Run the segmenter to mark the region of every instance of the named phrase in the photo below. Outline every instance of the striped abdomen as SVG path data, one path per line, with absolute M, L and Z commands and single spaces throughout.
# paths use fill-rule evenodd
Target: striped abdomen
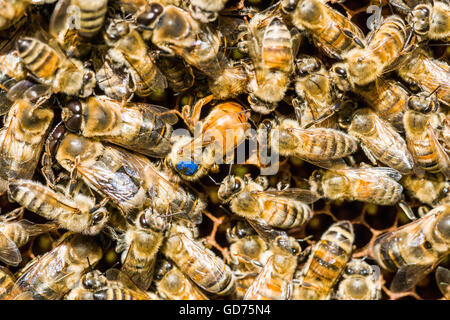
M 171 300 L 208 300 L 208 298 L 202 293 L 200 289 L 193 284 L 178 268 L 174 267 L 166 273 L 162 279 L 157 283 L 158 292 L 162 293 L 166 297 Z
M 38 77 L 46 79 L 52 78 L 59 67 L 61 62 L 59 57 L 55 51 L 51 47 L 44 43 L 36 39 L 28 37 L 24 37 L 17 41 L 17 49 L 22 60 L 26 67 Z
M 79 15 L 80 23 L 80 27 L 79 32 L 81 36 L 89 38 L 95 36 L 102 27 L 105 17 L 107 10 L 107 0 L 78 0 L 78 5 L 80 9 L 80 17 Z
M 447 176 L 450 176 L 450 161 L 448 156 L 436 138 L 432 129 L 428 125 L 428 118 L 426 115 L 413 111 L 409 111 L 405 114 L 404 123 L 407 144 L 409 149 L 413 155 L 416 163 L 425 170 L 434 173 L 441 172 Z
M 301 286 L 296 293 L 295 299 L 325 299 L 329 296 L 330 291 L 338 279 L 346 264 L 351 257 L 352 247 L 354 239 L 353 227 L 351 223 L 347 221 L 341 221 L 332 225 L 323 235 L 320 241 L 316 244 L 304 269 Z
M 17 247 L 20 247 L 24 245 L 28 242 L 29 238 L 29 234 L 19 223 L 9 222 L 11 223 L 7 223 L 1 228 L 1 231 L 4 235 L 15 243 Z
M 292 49 L 291 34 L 286 26 L 280 18 L 274 18 L 266 29 L 262 41 L 262 57 L 265 67 L 271 70 L 278 70 L 289 73 L 292 67 L 293 55 Z
M 193 86 L 195 80 L 193 72 L 191 67 L 183 63 L 181 59 L 169 57 L 162 57 L 158 59 L 158 67 L 167 79 L 168 85 L 173 91 L 177 92 L 181 92 L 185 91 L 189 89 Z
M 322 128 L 313 128 L 311 129 L 303 130 L 303 132 L 294 130 L 291 134 L 295 136 L 299 139 L 299 144 L 296 144 L 296 148 L 294 155 L 307 160 L 326 160 L 339 159 L 347 156 L 355 152 L 358 147 L 357 141 L 349 135 L 334 129 Z
M 363 178 L 348 182 L 349 184 L 349 191 L 348 189 L 347 199 L 351 201 L 355 200 L 359 201 L 368 202 L 380 205 L 393 205 L 400 201 L 403 189 L 402 185 L 396 182 L 395 180 L 385 176 L 380 175 L 376 179 L 368 180 Z
M 165 77 L 161 73 L 154 62 L 149 59 L 142 58 L 137 60 L 133 59 L 131 63 L 133 70 L 137 75 L 135 78 L 136 84 L 135 82 L 136 88 L 135 93 L 139 96 L 143 97 L 152 94 L 157 88 L 155 88 L 157 80 L 161 77 Z
M 299 201 L 286 198 L 264 197 L 263 196 L 261 208 L 262 206 L 261 218 L 266 221 L 270 225 L 278 228 L 287 229 L 302 225 L 308 221 L 312 216 L 312 212 L 309 206 Z
M 131 289 L 121 287 L 120 285 L 116 285 L 108 285 L 108 287 L 104 289 L 101 289 L 93 293 L 93 299 L 96 300 L 150 300 L 146 294 L 135 291 Z

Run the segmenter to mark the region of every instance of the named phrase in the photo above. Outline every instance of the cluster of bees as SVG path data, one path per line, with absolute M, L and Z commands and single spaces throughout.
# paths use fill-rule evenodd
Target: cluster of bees
M 450 74 L 447 45 L 450 38 L 450 5 L 448 1 L 409 0 L 345 1 L 307 0 L 255 1 L 195 0 L 0 0 L 0 110 L 5 119 L 0 134 L 0 192 L 3 196 L 0 223 L 0 299 L 140 299 L 288 299 L 299 300 L 340 299 L 371 300 L 404 296 L 430 274 L 445 299 L 450 297 L 450 272 L 446 267 L 450 250 L 449 152 L 450 148 Z M 379 215 L 393 208 L 396 212 L 395 224 L 390 228 L 371 232 L 375 236 L 358 248 L 359 234 L 352 219 L 340 219 L 334 210 L 345 201 L 349 212 L 359 210 L 358 203 Z M 262 175 L 269 164 L 260 156 L 262 148 L 277 156 L 278 173 Z M 52 241 L 46 250 L 35 256 L 32 241 L 47 235 Z M 319 234 L 310 233 L 323 211 L 332 218 Z M 239 164 L 234 164 L 242 144 L 247 152 Z M 195 136 L 174 134 L 181 127 Z M 372 15 L 367 14 L 369 5 L 379 9 Z

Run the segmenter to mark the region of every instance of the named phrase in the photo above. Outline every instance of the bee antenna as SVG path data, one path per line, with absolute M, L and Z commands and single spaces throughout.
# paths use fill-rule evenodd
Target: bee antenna
M 221 185 L 219 184 L 221 183 L 216 182 L 212 176 L 210 175 L 207 176 L 213 181 L 213 183 L 217 186 Z
M 89 270 L 90 272 L 94 270 L 93 269 L 88 256 L 86 256 L 87 262 L 88 262 Z
M 301 243 L 306 241 L 312 238 L 314 236 L 310 235 L 306 237 L 301 239 L 296 239 L 297 242 Z
M 430 97 L 431 96 L 439 90 L 440 90 L 441 86 L 441 85 L 437 86 L 427 97 Z
M 230 163 L 228 174 L 229 177 L 231 175 L 233 163 Z

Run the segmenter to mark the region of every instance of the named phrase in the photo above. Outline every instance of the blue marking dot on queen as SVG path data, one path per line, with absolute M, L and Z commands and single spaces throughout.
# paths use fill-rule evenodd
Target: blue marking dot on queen
M 190 161 L 180 161 L 176 166 L 177 170 L 183 174 L 189 176 L 191 176 L 195 174 L 198 170 L 199 166 L 195 163 L 194 162 L 189 160 Z

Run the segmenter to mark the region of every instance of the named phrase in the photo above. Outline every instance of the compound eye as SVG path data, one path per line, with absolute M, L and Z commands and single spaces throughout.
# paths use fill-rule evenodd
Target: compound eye
M 96 225 L 98 224 L 104 219 L 105 215 L 103 212 L 99 212 L 101 213 L 96 213 L 93 217 L 93 224 Z
M 150 27 L 156 20 L 161 14 L 163 12 L 163 8 L 160 4 L 156 3 L 151 3 L 148 11 L 144 12 L 137 17 L 137 21 L 138 25 L 145 27 Z
M 231 189 L 231 192 L 238 192 L 241 188 L 241 181 L 238 179 L 236 179 Z
M 345 71 L 346 70 L 340 67 L 336 67 L 335 70 L 336 73 L 340 76 L 344 78 L 347 78 L 347 72 Z
M 298 0 L 287 0 L 283 5 L 283 10 L 286 12 L 291 12 L 295 10 L 297 6 Z
M 291 248 L 291 252 L 293 255 L 297 255 L 298 251 L 299 253 L 298 249 L 294 248 Z
M 73 132 L 77 132 L 80 130 L 81 124 L 81 109 L 82 107 L 80 102 L 76 100 L 72 100 L 74 101 L 69 102 L 66 108 L 67 108 L 69 112 L 66 119 L 65 120 L 65 125 L 68 130 Z
M 150 228 L 150 226 L 146 218 L 145 214 L 143 214 L 141 215 L 139 220 L 142 227 L 146 228 Z
M 58 125 L 53 131 L 49 138 L 48 139 L 49 149 L 51 154 L 54 155 L 59 144 L 60 140 L 64 135 L 65 131 L 65 127 L 62 125 Z
M 316 72 L 320 70 L 321 66 L 320 62 L 316 61 L 313 67 L 312 71 Z

